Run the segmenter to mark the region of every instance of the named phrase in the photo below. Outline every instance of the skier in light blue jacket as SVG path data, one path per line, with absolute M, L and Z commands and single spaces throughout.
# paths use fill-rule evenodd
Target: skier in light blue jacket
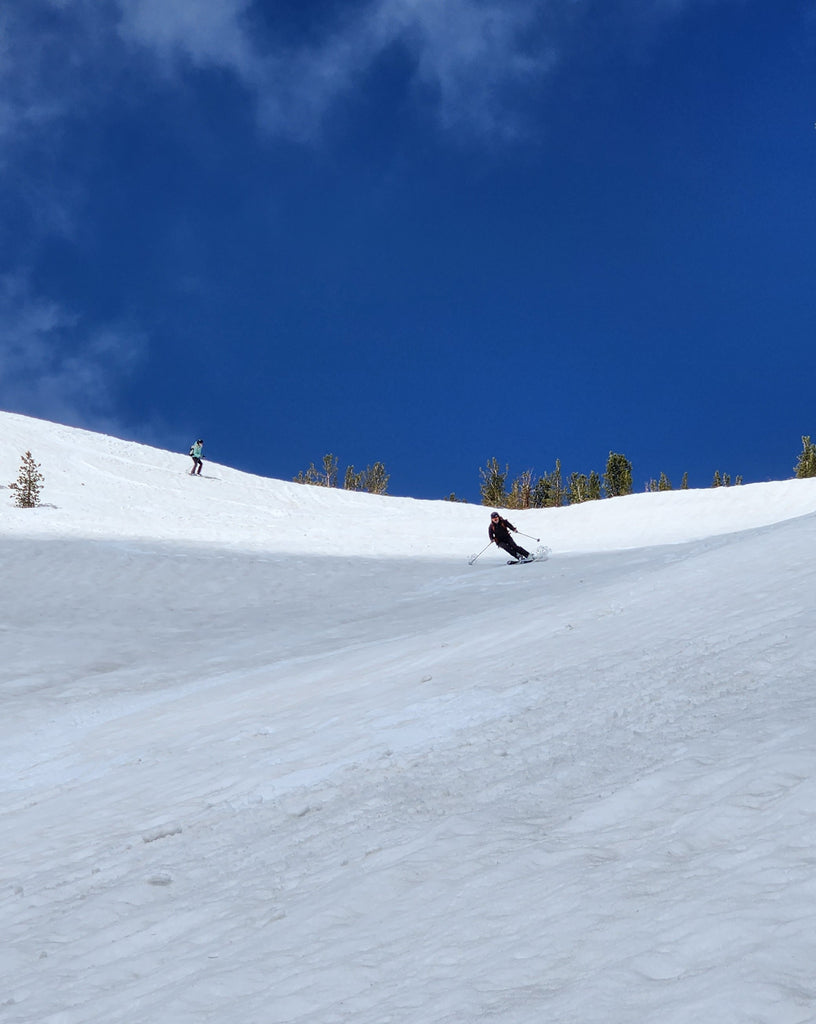
M 203 440 L 199 438 L 191 447 L 189 453 L 193 460 L 193 467 L 189 475 L 200 475 L 202 468 L 202 460 Z

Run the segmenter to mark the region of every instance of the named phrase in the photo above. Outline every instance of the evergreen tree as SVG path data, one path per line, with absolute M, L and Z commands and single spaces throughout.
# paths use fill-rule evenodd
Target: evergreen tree
M 563 481 L 560 459 L 556 459 L 555 467 L 549 478 L 549 487 L 551 504 L 550 507 L 560 507 L 565 504 L 567 497 L 567 489 Z
M 628 459 L 623 454 L 610 452 L 604 476 L 604 488 L 608 497 L 632 494 L 632 466 Z
M 364 471 L 356 472 L 352 464 L 346 468 L 343 481 L 343 488 L 352 491 L 365 491 L 378 494 L 386 494 L 390 477 L 382 462 L 377 462 L 372 466 L 368 466 Z M 299 472 L 293 480 L 299 483 L 334 488 L 338 485 L 339 466 L 337 457 L 331 453 L 324 455 L 322 469 L 316 468 L 313 462 L 305 472 Z
M 45 477 L 39 471 L 41 467 L 36 463 L 30 451 L 26 451 L 22 458 L 18 477 L 16 482 L 12 482 L 8 486 L 14 493 L 15 506 L 22 508 L 33 508 L 39 506 L 41 487 Z
M 802 450 L 799 454 L 795 468 L 795 478 L 808 478 L 816 476 L 816 445 L 811 440 L 810 436 L 802 436 Z
M 721 487 L 731 487 L 732 481 L 730 474 L 716 470 L 712 483 L 712 488 Z M 734 484 L 738 486 L 743 483 L 743 477 L 739 475 L 734 478 Z
M 647 483 L 646 490 L 650 492 L 654 492 L 669 491 L 673 490 L 671 482 L 665 473 L 661 472 L 659 479 L 657 481 L 653 478 Z
M 506 507 L 512 509 L 528 509 L 532 506 L 533 488 L 533 474 L 532 470 L 525 470 L 521 475 L 513 481 L 507 500 Z
M 507 495 L 505 489 L 505 483 L 510 469 L 506 464 L 504 473 L 501 472 L 498 462 L 495 458 L 491 458 L 484 469 L 480 469 L 481 480 L 480 490 L 482 504 L 499 508 L 506 507 Z
M 569 492 L 563 481 L 560 459 L 557 459 L 552 473 L 546 473 L 537 481 L 532 493 L 532 505 L 537 508 L 552 507 L 560 507 L 568 500 Z
M 568 491 L 568 501 L 570 505 L 577 504 L 590 500 L 590 489 L 589 478 L 584 474 L 574 472 L 569 476 Z
M 306 471 L 299 471 L 297 475 L 293 478 L 295 482 L 311 485 L 322 486 L 323 482 L 321 474 L 312 462 Z
M 387 493 L 388 482 L 390 478 L 386 471 L 384 464 L 378 461 L 372 466 L 366 468 L 362 475 L 362 488 L 369 493 L 383 495 Z
M 332 488 L 337 486 L 338 468 L 338 461 L 335 455 L 328 453 L 323 458 L 323 470 L 318 470 L 312 462 L 307 472 L 301 472 L 294 478 L 294 482 Z
M 338 474 L 338 458 L 334 455 L 329 453 L 323 456 L 323 474 L 324 482 L 323 486 L 330 487 L 336 487 Z
M 689 489 L 688 474 L 687 470 L 683 475 L 681 482 L 681 489 L 685 490 Z
M 363 472 L 355 472 L 353 465 L 350 465 L 346 468 L 344 480 L 344 489 L 352 491 L 358 491 L 363 490 Z
M 581 503 L 592 500 L 599 500 L 601 496 L 601 480 L 597 472 L 593 470 L 589 475 L 573 472 L 568 479 L 566 499 L 570 505 Z

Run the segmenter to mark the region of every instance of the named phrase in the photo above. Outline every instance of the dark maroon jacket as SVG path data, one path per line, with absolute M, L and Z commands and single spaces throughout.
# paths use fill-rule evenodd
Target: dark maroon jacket
M 510 532 L 516 532 L 516 528 L 506 519 L 499 517 L 499 521 L 495 523 L 491 520 L 488 533 L 491 541 L 500 544 L 510 540 Z

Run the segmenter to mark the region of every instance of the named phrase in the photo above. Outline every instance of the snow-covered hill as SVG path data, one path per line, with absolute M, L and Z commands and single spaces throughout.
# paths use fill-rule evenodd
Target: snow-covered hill
M 9 1024 L 329 1024 L 471 1024 L 745 1022 L 796 1024 L 816 1020 L 814 704 L 816 480 L 642 495 L 565 509 L 513 513 L 513 521 L 553 549 L 549 562 L 511 567 L 491 548 L 471 567 L 466 557 L 487 544 L 485 508 L 306 488 L 205 463 L 205 478 L 190 479 L 188 457 L 9 414 L 0 414 L 0 484 L 15 480 L 22 452 L 30 448 L 45 475 L 44 507 L 21 511 L 0 489 L 2 836 L 0 1019 Z
M 7 535 L 137 539 L 209 545 L 279 553 L 448 557 L 458 560 L 487 543 L 487 515 L 481 506 L 368 495 L 302 485 L 254 476 L 205 461 L 204 476 L 192 479 L 187 475 L 192 463 L 187 456 L 16 415 L 0 412 L 0 486 L 16 479 L 22 453 L 30 449 L 46 478 L 42 500 L 50 507 L 21 515 L 0 502 L 0 526 Z M 816 511 L 816 479 L 747 485 L 742 487 L 644 494 L 568 508 L 513 513 L 513 521 L 522 530 L 538 536 L 545 532 L 549 545 L 560 554 L 679 543 L 772 524 Z

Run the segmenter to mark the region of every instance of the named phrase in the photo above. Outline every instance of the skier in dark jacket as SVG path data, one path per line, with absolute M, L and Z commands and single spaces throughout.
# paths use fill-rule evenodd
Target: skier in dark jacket
M 490 541 L 496 543 L 498 547 L 504 550 L 514 559 L 525 559 L 530 557 L 530 553 L 515 543 L 509 534 L 517 532 L 516 528 L 507 520 L 500 516 L 498 512 L 492 512 L 491 517 L 491 522 L 488 530 Z

